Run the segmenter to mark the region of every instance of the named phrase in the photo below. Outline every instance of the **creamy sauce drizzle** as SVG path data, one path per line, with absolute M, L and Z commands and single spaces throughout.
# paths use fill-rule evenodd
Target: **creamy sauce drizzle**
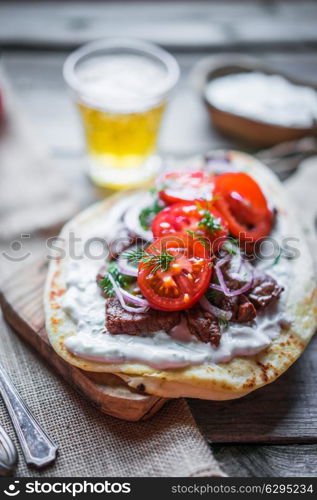
M 284 309 L 291 276 L 291 263 L 285 258 L 280 259 L 279 263 L 267 271 L 286 289 L 273 309 L 266 309 L 264 313 L 259 315 L 252 324 L 239 324 L 231 323 L 223 330 L 220 344 L 217 348 L 199 341 L 189 333 L 184 320 L 169 332 L 159 331 L 141 336 L 134 336 L 123 334 L 113 335 L 105 331 L 105 302 L 96 283 L 96 275 L 102 264 L 104 259 L 93 259 L 85 257 L 82 249 L 81 259 L 68 259 L 65 281 L 67 290 L 62 301 L 62 307 L 73 322 L 77 333 L 66 338 L 65 343 L 67 349 L 76 355 L 85 359 L 111 363 L 121 363 L 138 362 L 159 369 L 175 368 L 203 364 L 226 362 L 236 356 L 246 356 L 254 354 L 268 347 L 279 331 L 279 323 L 287 320 Z M 115 231 L 124 212 L 129 206 L 133 206 L 142 195 L 138 193 L 130 196 L 118 203 L 109 213 L 104 215 L 84 233 L 80 234 L 83 241 L 92 236 L 102 236 L 105 226 L 108 234 Z M 280 216 L 278 225 L 271 236 L 280 240 L 285 232 Z M 266 267 L 270 264 L 266 260 L 262 265 Z

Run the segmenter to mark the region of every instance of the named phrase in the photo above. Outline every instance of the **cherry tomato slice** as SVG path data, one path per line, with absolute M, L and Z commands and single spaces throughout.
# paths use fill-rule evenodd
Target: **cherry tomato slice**
M 212 268 L 211 260 L 207 254 L 205 247 L 200 241 L 188 234 L 176 233 L 158 239 L 146 249 L 146 254 L 139 264 L 138 273 L 138 284 L 143 294 L 153 308 L 161 310 L 172 311 L 181 310 L 189 308 L 201 298 L 210 283 Z
M 172 172 L 164 174 L 160 178 L 158 182 L 158 188 L 162 188 L 159 192 L 160 197 L 165 203 L 170 204 L 182 201 L 191 201 L 199 199 L 211 200 L 213 196 L 214 184 L 214 177 L 206 172 L 200 171 L 180 171 L 176 172 Z
M 158 214 L 157 214 L 152 223 L 152 231 L 155 238 L 170 234 L 177 232 L 193 232 L 197 238 L 202 238 L 208 242 L 208 247 L 211 253 L 217 252 L 224 242 L 228 235 L 228 224 L 219 211 L 212 206 L 210 202 L 202 201 L 194 202 L 179 202 L 167 207 Z
M 229 173 L 223 174 L 217 177 L 215 183 L 215 205 L 228 222 L 230 233 L 242 241 L 253 243 L 269 234 L 271 230 L 274 218 L 272 210 L 268 206 L 266 199 L 261 189 L 254 179 L 244 173 L 240 172 L 238 173 Z

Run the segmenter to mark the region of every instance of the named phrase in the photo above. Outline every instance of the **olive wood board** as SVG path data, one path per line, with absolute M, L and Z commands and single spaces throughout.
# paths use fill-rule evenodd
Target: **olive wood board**
M 133 391 L 117 376 L 110 374 L 86 372 L 69 364 L 56 354 L 49 342 L 45 327 L 43 300 L 43 291 L 47 270 L 46 264 L 42 262 L 41 264 L 29 266 L 10 276 L 3 285 L 0 294 L 0 304 L 2 308 L 4 317 L 17 333 L 41 355 L 56 371 L 60 375 L 92 404 L 105 413 L 124 420 L 135 421 L 147 419 L 154 415 L 166 401 L 166 399 Z

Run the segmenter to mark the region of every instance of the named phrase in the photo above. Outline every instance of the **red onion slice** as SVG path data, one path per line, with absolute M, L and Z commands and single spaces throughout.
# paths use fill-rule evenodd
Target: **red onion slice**
M 253 279 L 253 273 L 251 270 L 251 279 L 244 285 L 240 289 L 234 290 L 230 290 L 227 286 L 222 272 L 221 267 L 230 260 L 230 256 L 229 255 L 219 260 L 215 265 L 215 269 L 218 280 L 221 285 L 209 284 L 210 288 L 223 292 L 225 295 L 231 297 L 239 295 L 247 291 L 252 287 Z
M 211 304 L 206 297 L 203 296 L 200 300 L 200 304 L 205 310 L 210 312 L 212 314 L 218 318 L 228 321 L 230 320 L 232 316 L 232 312 L 228 311 L 225 311 Z
M 148 301 L 135 296 L 126 291 L 119 286 L 110 273 L 108 273 L 108 277 L 113 287 L 117 297 L 121 305 L 126 311 L 134 313 L 145 313 L 148 309 L 150 307 Z M 127 305 L 124 299 L 125 299 L 139 307 L 134 307 Z
M 152 232 L 149 228 L 148 230 L 143 229 L 140 223 L 139 216 L 142 210 L 147 207 L 153 205 L 153 197 L 148 193 L 144 193 L 140 199 L 136 202 L 134 200 L 134 205 L 129 207 L 126 211 L 124 215 L 124 223 L 129 230 L 134 234 L 146 241 L 153 241 L 153 236 Z
M 138 269 L 129 263 L 127 259 L 123 257 L 119 257 L 119 258 L 117 261 L 117 266 L 120 272 L 128 276 L 138 277 Z

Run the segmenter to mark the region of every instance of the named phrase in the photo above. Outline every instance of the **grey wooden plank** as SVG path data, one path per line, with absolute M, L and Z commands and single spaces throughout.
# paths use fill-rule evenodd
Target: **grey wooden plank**
M 300 445 L 278 446 L 244 446 L 223 446 L 214 449 L 215 456 L 221 465 L 223 469 L 229 476 L 242 477 L 316 477 L 317 471 L 317 445 Z
M 295 2 L 288 2 L 287 8 L 278 0 L 272 0 L 269 4 L 256 0 L 255 1 L 197 2 L 134 2 L 130 3 L 114 2 L 99 3 L 95 2 L 64 2 L 57 5 L 53 2 L 37 3 L 39 2 L 6 2 L 0 5 L 0 45 L 20 46 L 27 44 L 34 46 L 72 47 L 90 40 L 106 36 L 128 36 L 145 38 L 170 47 L 212 47 L 216 48 L 249 44 L 251 43 L 262 44 L 283 43 L 296 44 L 300 41 L 316 43 L 317 39 L 316 21 L 317 13 L 317 4 L 308 0 L 300 1 L 300 6 Z
M 277 381 L 254 392 L 241 399 L 222 402 L 211 402 L 200 400 L 190 401 L 190 406 L 197 421 L 207 439 L 213 443 L 232 443 L 236 442 L 255 443 L 317 443 L 317 396 L 316 392 L 317 372 L 317 338 L 315 337 L 311 342 L 303 356 L 284 374 Z
M 146 4 L 142 3 L 124 4 L 120 2 L 102 4 L 93 2 L 76 4 L 64 2 L 56 8 L 56 4 L 49 2 L 41 5 L 30 2 L 26 5 L 16 4 L 11 2 L 0 6 L 1 32 L 1 44 L 20 44 L 21 43 L 61 45 L 73 46 L 94 39 L 106 36 L 135 36 L 170 45 L 187 45 L 190 38 L 194 45 L 209 43 L 216 44 L 225 40 L 226 36 L 222 27 L 214 23 L 212 19 L 201 19 L 201 11 L 206 8 L 198 3 L 194 10 L 191 6 L 170 3 L 166 4 Z
M 4 51 L 3 56 L 3 65 L 13 88 L 22 105 L 38 130 L 39 138 L 48 144 L 54 151 L 80 155 L 84 154 L 84 143 L 79 118 L 68 93 L 62 77 L 62 65 L 68 53 L 24 52 L 16 52 Z M 188 75 L 193 65 L 198 60 L 197 56 L 189 56 L 176 54 L 181 66 L 183 76 L 177 90 L 173 95 L 163 123 L 160 141 L 160 149 L 163 154 L 191 154 L 210 149 L 210 141 L 209 118 L 200 96 L 191 87 L 188 80 Z M 220 145 L 224 141 L 215 132 L 216 142 Z
M 68 156 L 73 155 L 76 159 L 83 158 L 84 150 L 84 143 L 79 118 L 68 94 L 62 76 L 62 68 L 67 52 L 56 52 L 4 51 L 2 60 L 5 69 L 15 92 L 22 106 L 34 124 L 39 134 L 39 139 L 48 145 L 56 154 Z M 191 85 L 190 74 L 194 66 L 205 54 L 200 52 L 194 53 L 181 53 L 177 51 L 173 53 L 181 64 L 182 78 L 178 87 L 172 98 L 162 126 L 160 141 L 160 150 L 164 154 L 188 155 L 206 151 L 211 148 L 232 145 L 237 147 L 240 145 L 228 141 L 223 137 L 210 125 L 209 118 L 201 97 Z M 262 61 L 271 64 L 278 70 L 286 71 L 292 76 L 306 79 L 312 82 L 317 82 L 317 53 L 308 51 L 291 53 L 275 52 L 261 52 L 256 56 Z

